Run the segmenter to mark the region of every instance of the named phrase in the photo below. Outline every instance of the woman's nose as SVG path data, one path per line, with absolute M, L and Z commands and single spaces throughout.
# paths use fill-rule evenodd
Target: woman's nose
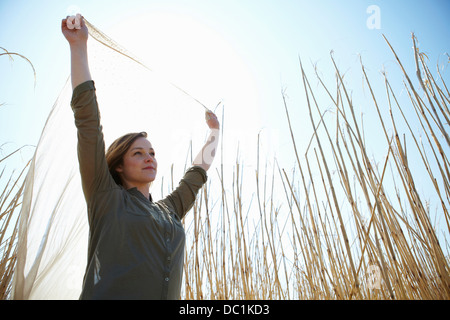
M 153 157 L 150 153 L 146 153 L 146 156 L 145 161 L 148 162 L 153 162 L 154 158 Z

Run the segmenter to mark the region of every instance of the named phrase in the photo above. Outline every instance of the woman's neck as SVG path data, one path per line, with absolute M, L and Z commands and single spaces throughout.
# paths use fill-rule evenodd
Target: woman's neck
M 146 199 L 149 199 L 150 197 L 150 191 L 149 193 L 150 186 L 149 184 L 141 185 L 131 185 L 126 183 L 125 182 L 124 187 L 126 190 L 130 189 L 135 188 L 140 192 L 141 192 Z

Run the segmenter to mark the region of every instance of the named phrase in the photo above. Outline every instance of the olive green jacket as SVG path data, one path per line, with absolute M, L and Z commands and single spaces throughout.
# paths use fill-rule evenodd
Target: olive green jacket
M 89 228 L 88 260 L 80 299 L 180 299 L 184 258 L 185 234 L 181 220 L 193 205 L 199 190 L 207 180 L 205 169 L 195 166 L 187 171 L 176 189 L 168 196 L 162 200 L 155 202 L 147 198 L 135 188 L 127 190 L 115 183 L 109 172 L 105 156 L 105 148 L 96 95 L 94 81 L 87 81 L 74 88 L 71 104 L 74 114 L 78 135 L 78 154 L 83 190 L 87 205 Z

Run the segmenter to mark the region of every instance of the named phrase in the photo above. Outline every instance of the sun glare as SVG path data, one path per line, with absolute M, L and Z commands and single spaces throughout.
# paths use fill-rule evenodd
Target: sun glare
M 66 10 L 66 14 L 69 16 L 76 15 L 78 13 L 82 13 L 82 12 L 79 6 L 75 5 L 71 5 L 69 6 L 68 6 Z
M 224 115 L 224 127 L 228 149 L 232 154 L 229 159 L 223 161 L 235 162 L 237 145 L 242 153 L 249 152 L 247 159 L 253 159 L 257 136 L 261 125 L 257 86 L 254 76 L 237 49 L 233 48 L 216 30 L 190 16 L 164 12 L 152 12 L 129 18 L 105 31 L 114 40 L 131 52 L 155 73 L 161 80 L 175 85 L 213 110 L 221 103 L 216 112 L 220 120 Z M 193 110 L 187 115 L 174 109 L 170 120 L 173 142 L 179 145 L 186 143 L 181 137 L 193 140 L 193 152 L 200 148 L 207 130 L 203 117 L 204 109 L 200 104 L 187 106 Z M 151 125 L 154 132 L 167 132 L 164 128 L 167 123 L 158 122 Z M 161 125 L 160 131 L 153 125 Z

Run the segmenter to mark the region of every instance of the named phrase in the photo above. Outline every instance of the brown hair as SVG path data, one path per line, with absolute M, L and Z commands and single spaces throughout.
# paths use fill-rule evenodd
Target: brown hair
M 117 184 L 122 185 L 121 179 L 116 169 L 119 165 L 123 164 L 123 158 L 126 153 L 131 146 L 137 139 L 142 137 L 147 138 L 147 132 L 140 132 L 138 133 L 130 133 L 123 136 L 115 140 L 109 147 L 106 153 L 106 159 L 110 173 Z

